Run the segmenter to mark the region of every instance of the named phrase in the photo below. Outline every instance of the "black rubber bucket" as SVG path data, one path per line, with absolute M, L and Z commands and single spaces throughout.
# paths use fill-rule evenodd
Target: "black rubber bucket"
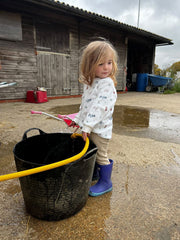
M 97 149 L 94 143 L 90 141 L 90 144 L 87 152 L 83 157 L 76 161 L 60 167 L 50 170 L 19 178 L 27 212 L 33 216 L 44 220 L 53 221 L 63 219 L 71 216 L 75 214 L 83 208 L 87 201 L 88 197 L 89 188 L 91 185 L 96 153 Z M 39 129 L 40 134 L 27 138 L 27 133 L 35 128 L 25 131 L 22 141 L 16 144 L 13 150 L 16 164 L 17 171 L 21 171 L 56 162 L 66 159 L 75 155 L 82 151 L 85 143 L 81 137 L 79 137 L 72 139 L 70 133 L 45 133 Z

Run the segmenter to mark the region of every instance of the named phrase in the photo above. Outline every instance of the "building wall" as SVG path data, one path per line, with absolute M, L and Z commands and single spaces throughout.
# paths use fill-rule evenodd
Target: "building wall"
M 0 39 L 0 83 L 5 81 L 9 83 L 16 82 L 17 84 L 12 87 L 1 88 L 0 93 L 0 99 L 15 99 L 26 98 L 26 92 L 29 90 L 34 90 L 43 86 L 48 88 L 47 92 L 48 96 L 67 95 L 76 95 L 81 92 L 78 81 L 78 62 L 79 54 L 78 25 L 74 19 L 69 18 L 68 26 L 67 25 L 67 18 L 63 16 L 60 18 L 56 19 L 56 23 L 62 22 L 60 23 L 66 22 L 66 27 L 69 28 L 68 37 L 62 37 L 62 41 L 68 41 L 68 48 L 56 49 L 60 43 L 58 40 L 57 46 L 52 46 L 55 41 L 48 41 L 48 33 L 47 38 L 43 40 L 38 38 L 39 30 L 42 29 L 38 24 L 44 22 L 48 23 L 53 30 L 54 26 L 54 22 L 49 21 L 46 17 L 42 17 L 27 16 L 23 14 L 19 14 L 22 24 L 22 41 L 12 41 L 9 39 Z M 63 83 L 59 80 L 63 81 L 64 73 L 68 76 L 69 82 L 68 91 L 64 90 L 67 84 L 66 82 Z M 66 70 L 62 62 L 66 57 L 68 56 L 68 67 Z M 57 90 L 57 88 L 62 88 L 60 94 Z M 54 33 L 56 33 L 57 29 L 54 29 Z M 45 70 L 43 74 L 41 70 Z M 48 70 L 51 69 L 51 72 Z M 54 16 L 50 16 L 50 18 Z M 60 67 L 60 71 L 58 71 Z
M 37 72 L 36 57 L 34 49 L 33 28 L 33 22 L 31 16 L 30 18 L 26 17 L 22 17 L 22 33 L 23 37 L 22 41 L 15 41 L 0 39 L 0 62 L 1 66 L 0 73 L 0 82 L 9 82 L 7 83 L 16 82 L 17 86 L 13 87 L 1 88 L 0 91 L 0 99 L 9 99 L 24 98 L 25 96 L 26 90 L 31 88 L 36 85 L 37 77 Z
M 0 81 L 15 82 L 18 84 L 12 87 L 1 88 L 0 99 L 14 99 L 25 98 L 27 90 L 35 90 L 38 86 L 47 88 L 47 96 L 72 95 L 77 95 L 82 93 L 83 86 L 78 82 L 79 70 L 79 60 L 81 47 L 92 41 L 93 37 L 104 37 L 113 42 L 119 56 L 119 67 L 117 79 L 118 81 L 117 90 L 124 90 L 125 82 L 125 76 L 123 70 L 127 60 L 126 53 L 127 49 L 124 43 L 124 37 L 116 33 L 107 34 L 107 28 L 99 26 L 95 23 L 89 27 L 87 22 L 80 23 L 77 19 L 70 18 L 68 22 L 64 16 L 58 17 L 55 22 L 60 22 L 59 29 L 63 26 L 61 23 L 66 21 L 66 28 L 68 27 L 69 40 L 65 35 L 58 41 L 62 43 L 63 48 L 56 45 L 50 36 L 55 32 L 58 38 L 57 32 L 58 28 L 54 23 L 43 17 L 35 18 L 34 16 L 18 15 L 21 16 L 22 26 L 22 41 L 0 40 L 0 58 L 1 64 L 0 77 Z M 62 55 L 66 55 L 69 56 L 68 64 L 64 65 Z M 63 39 L 70 42 L 67 44 L 63 44 Z M 46 23 L 48 27 L 45 30 Z
M 77 95 L 82 93 L 83 85 L 78 81 L 79 73 L 79 59 L 82 47 L 98 37 L 103 37 L 109 40 L 113 44 L 117 51 L 119 59 L 118 58 L 117 90 L 120 91 L 125 90 L 126 85 L 127 63 L 129 49 L 127 34 L 108 27 L 95 22 L 89 22 L 69 15 L 56 13 L 47 10 L 40 10 L 38 16 L 34 14 L 32 8 L 32 13 L 26 14 L 17 10 L 16 13 L 21 20 L 22 32 L 22 36 L 18 40 L 4 39 L 0 39 L 0 62 L 1 66 L 0 73 L 0 82 L 5 81 L 9 83 L 16 81 L 17 85 L 10 87 L 0 89 L 0 99 L 17 99 L 26 98 L 26 92 L 29 90 L 33 90 L 39 87 L 43 87 L 47 88 L 47 95 L 50 96 Z M 141 52 L 137 59 L 133 59 L 134 62 L 146 55 L 149 60 L 148 55 L 152 55 L 152 49 Z M 145 65 L 142 64 L 143 69 L 145 70 Z M 134 68 L 135 64 L 133 63 L 131 67 Z M 8 14 L 12 12 L 6 10 Z M 152 68 L 152 64 L 148 69 Z M 133 45 L 136 46 L 136 41 Z M 130 55 L 134 58 L 133 54 Z

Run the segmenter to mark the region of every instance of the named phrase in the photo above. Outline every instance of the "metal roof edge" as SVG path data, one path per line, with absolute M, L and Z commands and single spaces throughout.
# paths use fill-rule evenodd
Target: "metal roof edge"
M 55 7 L 58 10 L 60 10 L 73 15 L 91 20 L 95 21 L 95 20 L 103 24 L 107 23 L 115 27 L 116 28 L 123 29 L 121 30 L 132 32 L 139 35 L 144 36 L 148 38 L 148 37 L 160 42 L 156 44 L 165 44 L 170 45 L 174 44 L 171 39 L 164 37 L 136 27 L 123 23 L 108 17 L 103 16 L 99 14 L 82 9 L 81 9 L 77 7 L 71 6 L 68 4 L 66 4 L 57 0 L 25 0 L 23 1 L 29 2 L 40 5 L 47 6 Z

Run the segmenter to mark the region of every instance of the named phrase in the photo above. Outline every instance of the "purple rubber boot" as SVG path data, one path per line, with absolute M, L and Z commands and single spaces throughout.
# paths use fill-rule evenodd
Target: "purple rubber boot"
M 90 187 L 89 194 L 91 196 L 99 196 L 104 194 L 105 193 L 112 191 L 112 185 L 111 176 L 113 165 L 113 160 L 110 159 L 110 164 L 106 165 L 98 165 L 99 171 L 99 178 L 98 182 L 94 185 Z

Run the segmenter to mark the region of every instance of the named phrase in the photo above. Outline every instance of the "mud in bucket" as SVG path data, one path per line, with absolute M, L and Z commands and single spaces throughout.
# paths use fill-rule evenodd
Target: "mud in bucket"
M 97 148 L 94 143 L 90 141 L 89 147 L 85 155 L 79 159 L 69 164 L 46 171 L 19 178 L 27 212 L 37 218 L 50 221 L 55 221 L 69 217 L 75 214 L 83 208 L 87 201 L 88 197 L 89 188 L 91 184 L 94 167 Z M 34 168 L 66 159 L 75 155 L 82 151 L 85 143 L 81 137 L 79 137 L 72 139 L 70 133 L 44 133 L 42 130 L 38 129 L 40 134 L 27 138 L 27 133 L 33 129 L 29 129 L 24 134 L 22 141 L 16 144 L 13 150 L 17 171 L 21 171 Z

